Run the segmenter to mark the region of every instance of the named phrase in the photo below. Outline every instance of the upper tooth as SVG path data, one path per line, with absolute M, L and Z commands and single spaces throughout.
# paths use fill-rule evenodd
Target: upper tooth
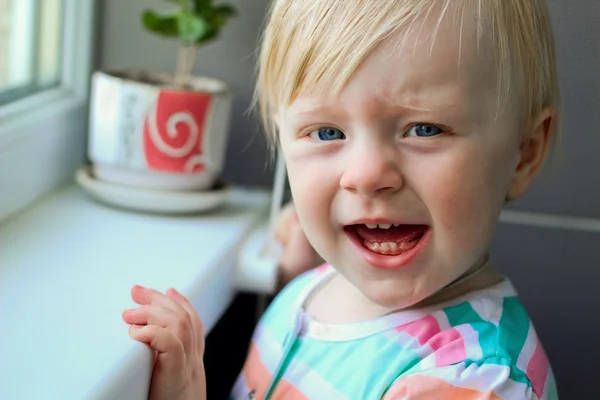
M 378 225 L 376 224 L 366 224 L 367 228 L 372 229 L 374 229 L 378 227 Z
M 378 227 L 382 229 L 388 229 L 393 225 L 391 224 L 378 224 Z
M 401 225 L 402 224 L 393 224 L 394 227 L 397 227 Z

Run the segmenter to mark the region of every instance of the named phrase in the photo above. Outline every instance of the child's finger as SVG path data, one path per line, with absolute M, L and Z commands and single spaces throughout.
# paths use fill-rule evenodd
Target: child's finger
M 189 316 L 197 334 L 200 334 L 203 338 L 204 334 L 204 328 L 199 316 L 191 302 L 174 288 L 170 288 L 166 294 L 171 297 L 181 305 L 185 309 Z
M 163 327 L 173 326 L 179 318 L 177 313 L 170 309 L 159 305 L 155 305 L 153 306 L 143 306 L 138 308 L 125 310 L 122 315 L 125 322 L 129 324 L 140 325 L 157 325 Z
M 181 342 L 173 333 L 166 329 L 155 325 L 140 326 L 132 325 L 129 329 L 129 334 L 132 339 L 148 344 L 151 348 L 159 353 L 157 357 L 161 357 L 161 353 L 169 354 L 167 362 L 171 363 L 173 367 L 184 366 L 185 360 L 185 356 L 183 344 Z
M 166 291 L 166 295 L 178 302 L 190 315 L 196 315 L 196 312 L 193 306 L 189 300 L 175 289 L 174 288 L 170 288 Z
M 181 307 L 177 302 L 160 292 L 154 289 L 146 288 L 138 285 L 134 285 L 131 290 L 131 297 L 137 304 L 141 305 L 160 304 L 177 312 L 183 311 Z
M 160 387 L 169 387 L 174 376 L 176 376 L 186 370 L 186 357 L 183 345 L 173 333 L 164 328 L 152 325 L 142 327 L 136 326 L 131 326 L 129 331 L 130 337 L 148 345 L 154 350 L 154 369 L 151 384 L 151 393 L 155 390 L 152 386 Z

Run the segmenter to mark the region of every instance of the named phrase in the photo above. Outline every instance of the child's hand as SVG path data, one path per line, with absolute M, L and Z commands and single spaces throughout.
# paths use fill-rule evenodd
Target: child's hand
M 275 238 L 283 244 L 283 253 L 281 258 L 279 267 L 280 277 L 280 287 L 284 286 L 295 277 L 308 270 L 324 263 L 324 261 L 317 253 L 309 242 L 298 220 L 293 204 L 290 202 L 284 206 L 280 215 L 276 223 L 275 232 Z
M 149 345 L 155 352 L 155 359 L 150 387 L 149 399 L 153 400 L 206 399 L 206 384 L 203 360 L 204 346 L 204 333 L 202 323 L 190 302 L 174 289 L 170 289 L 164 294 L 152 289 L 134 286 L 131 291 L 132 299 L 143 307 L 127 310 L 123 314 L 123 319 L 130 325 L 129 334 L 133 339 Z

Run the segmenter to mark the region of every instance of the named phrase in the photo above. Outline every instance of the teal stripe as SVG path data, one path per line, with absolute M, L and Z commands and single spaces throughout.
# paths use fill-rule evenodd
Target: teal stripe
M 282 342 L 286 335 L 292 328 L 292 322 L 293 313 L 297 311 L 294 307 L 300 294 L 310 282 L 316 278 L 314 271 L 310 271 L 298 277 L 284 288 L 269 306 L 258 323 L 267 326 L 276 340 Z
M 273 377 L 273 381 L 272 385 L 269 389 L 265 395 L 265 400 L 269 400 L 271 397 L 278 384 L 288 367 L 290 363 L 295 356 L 296 352 L 297 352 L 301 342 L 301 339 L 295 338 L 291 344 L 289 350 L 285 349 L 283 353 L 284 358 L 281 367 L 277 372 L 277 374 Z
M 410 349 L 404 348 L 398 343 L 391 341 L 383 335 L 380 334 L 357 340 L 345 342 L 325 342 L 309 338 L 305 339 L 305 345 L 300 348 L 296 355 L 297 359 L 307 365 L 339 391 L 350 398 L 372 398 L 374 393 L 381 393 L 397 376 L 414 367 L 423 360 L 417 353 Z M 354 369 L 356 373 L 347 373 Z
M 490 322 L 483 320 L 477 312 L 473 308 L 469 302 L 443 309 L 452 327 L 466 324 L 471 326 L 478 334 L 480 344 L 482 352 L 482 358 L 495 357 L 497 354 L 498 347 L 497 338 L 497 330 L 495 325 Z
M 531 386 L 531 382 L 527 379 L 524 372 L 516 367 L 516 361 L 525 341 L 527 332 L 522 338 L 522 325 L 529 327 L 529 319 L 526 313 L 523 321 L 523 314 L 519 311 L 520 303 L 512 301 L 514 298 L 506 298 L 503 307 L 503 313 L 498 328 L 493 323 L 483 320 L 472 307 L 470 303 L 464 303 L 444 309 L 450 323 L 454 327 L 459 325 L 468 324 L 478 333 L 479 341 L 482 351 L 482 358 L 478 360 L 468 360 L 464 363 L 467 367 L 472 364 L 480 366 L 484 364 L 494 364 L 510 367 L 510 379 Z M 516 329 L 511 318 L 517 318 L 517 324 L 521 329 Z M 510 338 L 512 328 L 516 330 L 514 338 Z M 510 350 L 518 348 L 515 354 Z M 510 345 L 507 351 L 504 347 Z
M 504 299 L 501 318 L 499 323 L 498 330 L 499 356 L 511 358 L 516 361 L 523 349 L 528 333 L 530 322 L 528 315 L 517 297 L 508 297 Z
M 531 386 L 531 382 L 526 378 L 526 372 L 520 369 L 515 365 L 522 351 L 526 341 L 530 324 L 530 320 L 528 315 L 521 303 L 517 297 L 508 297 L 504 299 L 502 313 L 498 328 L 499 355 L 513 360 L 514 362 L 511 368 L 511 379 Z

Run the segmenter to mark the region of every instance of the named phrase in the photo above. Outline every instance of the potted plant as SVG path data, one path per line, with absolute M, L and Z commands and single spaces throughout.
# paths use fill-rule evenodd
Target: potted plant
M 236 10 L 229 4 L 216 4 L 211 0 L 165 0 L 175 6 L 172 11 L 162 14 L 147 10 L 142 13 L 141 22 L 149 32 L 180 41 L 175 73 L 142 70 L 96 71 L 92 78 L 88 153 L 95 178 L 108 182 L 146 188 L 176 191 L 210 190 L 218 179 L 223 166 L 227 141 L 232 100 L 232 95 L 226 83 L 213 78 L 192 76 L 199 47 L 216 39 Z

